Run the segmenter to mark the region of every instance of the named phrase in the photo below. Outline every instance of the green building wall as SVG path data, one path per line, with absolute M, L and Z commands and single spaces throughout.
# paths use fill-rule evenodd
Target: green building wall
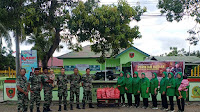
M 121 53 L 115 58 L 110 58 L 106 59 L 106 65 L 105 63 L 101 64 L 102 63 L 97 62 L 97 58 L 84 58 L 76 59 L 78 58 L 74 59 L 75 58 L 67 59 L 63 59 L 63 66 L 75 66 L 77 64 L 83 64 L 94 65 L 98 65 L 100 66 L 100 70 L 105 70 L 105 65 L 108 68 L 113 68 L 113 69 L 117 67 L 119 67 L 121 71 L 122 69 L 122 67 L 130 67 L 130 62 L 133 61 L 144 61 L 147 56 L 144 54 L 132 48 L 130 48 L 126 50 Z M 134 52 L 134 57 L 132 58 L 130 58 L 129 53 L 132 53 L 130 52 Z M 71 74 L 74 72 L 72 71 L 66 71 L 66 74 Z M 98 71 L 91 71 L 91 74 L 94 74 Z M 81 74 L 85 74 L 85 69 L 84 71 L 80 71 Z M 120 72 L 117 70 L 113 72 L 118 73 Z

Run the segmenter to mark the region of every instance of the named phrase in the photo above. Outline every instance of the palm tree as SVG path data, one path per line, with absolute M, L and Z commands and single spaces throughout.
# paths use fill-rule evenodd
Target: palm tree
M 7 44 L 7 47 L 11 49 L 12 43 L 11 38 L 8 31 L 3 25 L 3 24 L 0 23 L 0 47 L 1 45 L 0 50 L 0 54 L 1 52 L 1 50 L 3 46 L 2 45 L 3 38 L 6 42 Z

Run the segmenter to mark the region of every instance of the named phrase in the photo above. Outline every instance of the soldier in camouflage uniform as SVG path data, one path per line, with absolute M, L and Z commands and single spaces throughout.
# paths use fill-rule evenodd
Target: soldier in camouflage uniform
M 74 74 L 73 74 L 69 76 L 70 84 L 70 110 L 73 110 L 74 94 L 76 95 L 76 101 L 77 107 L 75 108 L 80 109 L 79 105 L 79 101 L 80 87 L 81 77 L 78 73 L 78 69 L 76 68 L 74 68 Z
M 17 89 L 18 105 L 18 112 L 27 112 L 28 106 L 28 85 L 27 78 L 25 76 L 26 71 L 23 67 L 20 71 L 20 75 L 17 75 L 17 79 L 16 83 Z
M 28 86 L 31 93 L 30 102 L 30 112 L 34 112 L 33 111 L 34 102 L 36 102 L 37 112 L 40 112 L 39 108 L 40 106 L 40 101 L 41 99 L 40 92 L 42 89 L 41 77 L 39 75 L 39 68 L 35 68 L 35 70 L 33 74 L 32 75 L 31 77 L 30 75 L 29 82 L 29 86 Z M 31 88 L 30 86 L 31 84 Z
M 57 111 L 61 111 L 61 107 L 62 99 L 63 97 L 64 110 L 68 111 L 67 110 L 67 106 L 66 108 L 67 102 L 67 100 L 66 99 L 68 95 L 67 91 L 68 93 L 67 88 L 67 82 L 68 84 L 67 75 L 65 73 L 65 69 L 63 68 L 61 68 L 61 74 L 57 76 L 57 80 L 58 90 L 59 104 L 59 110 Z
M 93 78 L 91 74 L 90 76 L 90 70 L 88 67 L 86 70 L 86 74 L 82 76 L 82 80 L 83 92 L 83 100 L 82 101 L 83 105 L 83 109 L 85 109 L 86 98 L 89 102 L 89 108 L 94 108 L 92 105 L 92 82 Z
M 52 88 L 53 80 L 50 80 L 48 72 L 48 68 L 43 68 L 43 72 L 44 72 L 43 76 L 41 77 L 42 81 L 42 83 L 44 91 L 44 99 L 43 112 L 46 112 L 51 111 L 50 107 L 52 100 Z

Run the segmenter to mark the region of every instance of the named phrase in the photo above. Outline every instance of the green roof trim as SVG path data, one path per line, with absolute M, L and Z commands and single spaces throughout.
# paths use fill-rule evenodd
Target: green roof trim
M 119 56 L 128 51 L 131 49 L 133 49 L 143 54 L 148 57 L 150 56 L 150 55 L 144 52 L 137 48 L 133 46 L 125 50 L 116 56 L 115 58 L 119 57 Z

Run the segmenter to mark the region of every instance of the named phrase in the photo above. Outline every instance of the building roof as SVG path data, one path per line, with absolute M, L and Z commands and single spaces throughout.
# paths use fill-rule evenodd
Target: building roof
M 91 49 L 90 45 L 88 45 L 82 48 L 82 51 L 77 52 L 75 51 L 70 52 L 65 54 L 58 57 L 59 59 L 72 58 L 97 58 L 101 56 L 101 53 L 96 53 L 95 55 L 95 53 L 91 51 Z M 146 53 L 145 53 L 137 48 L 135 47 L 131 47 L 127 49 L 120 50 L 119 54 L 114 57 L 118 57 L 120 55 L 124 53 L 130 49 L 134 49 L 143 54 L 147 56 L 151 56 L 149 55 Z M 109 58 L 111 54 L 111 52 L 107 53 L 105 54 L 107 54 L 106 57 Z
M 187 63 L 194 63 L 198 61 L 200 61 L 200 58 L 199 58 L 195 56 L 162 56 L 164 57 L 160 56 L 152 56 L 154 57 L 149 57 L 151 58 L 144 60 L 147 61 L 183 61 Z
M 52 66 L 56 67 L 63 66 L 63 60 L 59 59 L 55 57 L 53 57 L 53 61 L 52 63 L 52 58 L 49 59 L 47 66 L 50 67 L 51 67 L 51 63 L 52 65 Z M 39 67 L 41 67 L 42 66 L 41 59 L 39 62 Z

